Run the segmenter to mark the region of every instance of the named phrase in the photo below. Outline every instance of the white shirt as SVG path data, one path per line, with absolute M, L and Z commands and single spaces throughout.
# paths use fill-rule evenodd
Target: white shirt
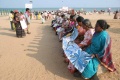
M 44 15 L 47 16 L 48 15 L 45 11 Z

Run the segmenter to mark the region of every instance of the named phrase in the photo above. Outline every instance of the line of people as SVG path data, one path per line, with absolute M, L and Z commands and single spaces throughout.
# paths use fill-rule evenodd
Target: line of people
M 104 68 L 108 71 L 110 71 L 112 72 L 116 70 L 113 64 L 112 59 L 112 55 L 110 51 L 111 49 L 111 39 L 107 31 L 105 30 L 108 29 L 110 27 L 105 20 L 97 20 L 95 27 L 95 28 L 92 27 L 91 22 L 89 19 L 84 19 L 82 16 L 76 15 L 72 13 L 72 14 L 60 12 L 61 13 L 57 13 L 56 16 L 55 20 L 52 21 L 51 26 L 54 30 L 56 35 L 58 35 L 60 41 L 62 41 L 62 47 L 64 52 L 65 62 L 68 63 L 68 70 L 72 73 L 73 73 L 75 77 L 79 77 L 81 76 L 85 79 L 90 79 L 99 80 L 97 76 L 98 68 L 100 65 L 101 63 L 103 67 Z

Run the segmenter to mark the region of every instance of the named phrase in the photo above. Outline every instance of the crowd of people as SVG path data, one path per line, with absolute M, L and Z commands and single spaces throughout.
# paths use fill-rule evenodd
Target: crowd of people
M 74 16 L 71 16 L 71 18 L 69 13 L 71 12 L 64 13 L 66 14 L 64 15 L 63 16 L 61 13 L 57 13 L 61 11 L 56 12 L 58 11 L 41 11 L 43 12 L 37 11 L 31 12 L 29 8 L 27 8 L 25 13 L 20 12 L 17 10 L 11 11 L 9 15 L 9 16 L 11 27 L 12 30 L 16 31 L 16 35 L 21 32 L 21 37 L 23 32 L 24 37 L 25 35 L 25 31 L 27 31 L 27 35 L 28 34 L 32 33 L 29 31 L 30 25 L 30 20 L 32 19 L 41 20 L 42 22 L 42 24 L 44 24 L 46 20 L 51 19 L 55 19 L 56 17 L 56 20 L 59 25 L 62 24 L 62 20 L 65 17 L 68 17 L 65 19 L 70 19 L 79 23 L 79 18 L 75 20 Z M 26 21 L 27 27 L 26 29 L 22 29 L 22 26 L 20 22 L 21 21 L 24 19 L 25 23 Z M 120 19 L 120 12 L 118 11 L 117 11 L 113 14 L 115 14 L 114 17 L 114 19 Z M 87 15 L 86 14 L 86 12 L 84 11 L 82 12 L 78 11 L 74 11 L 75 14 L 76 12 L 76 16 L 75 17 L 81 14 Z M 62 33 L 59 33 L 59 30 L 58 33 L 60 35 L 59 38 L 62 38 L 60 36 L 62 36 Z M 95 13 L 98 11 L 94 10 L 94 14 Z M 105 11 L 104 10 L 100 11 L 104 13 Z M 60 18 L 61 18 L 61 20 L 59 20 L 59 16 Z M 17 26 L 21 26 L 21 28 L 19 27 Z M 60 14 L 61 15 L 61 16 L 62 17 L 60 17 Z M 61 21 L 59 22 L 57 21 Z M 56 26 L 55 24 L 54 26 Z M 59 27 L 58 31 L 59 29 L 60 29 Z M 17 37 L 19 37 L 18 35 Z
M 51 11 L 45 11 L 41 12 L 37 11 L 32 12 L 29 8 L 26 8 L 26 12 L 25 13 L 21 12 L 20 12 L 17 10 L 11 11 L 9 15 L 9 17 L 11 29 L 12 30 L 16 32 L 16 36 L 20 38 L 21 37 L 25 37 L 27 32 L 27 34 L 31 34 L 30 29 L 30 25 L 31 19 L 41 20 L 42 22 L 42 24 L 44 24 L 46 20 L 50 19 L 54 19 L 55 17 L 55 12 L 53 11 L 49 12 Z
M 27 34 L 31 34 L 30 29 L 29 31 L 30 27 L 30 13 L 31 15 L 30 10 L 29 8 L 26 8 L 26 12 L 24 13 L 20 12 L 17 10 L 11 11 L 9 15 L 10 22 L 11 26 L 11 30 L 16 31 L 16 36 L 20 38 L 21 37 L 22 37 L 26 36 L 26 32 Z M 24 21 L 24 25 L 21 24 L 21 21 Z M 24 30 L 23 26 L 27 26 L 26 27 Z
M 55 11 L 40 11 L 42 12 L 38 11 L 34 11 L 32 12 L 31 13 L 31 19 L 41 20 L 43 25 L 46 21 L 46 20 L 50 20 L 56 17 L 55 16 L 54 13 L 55 15 Z
M 89 19 L 85 19 L 81 16 L 74 13 L 74 11 L 73 9 L 70 13 L 68 12 L 60 12 L 56 13 L 56 15 L 55 19 L 51 22 L 51 26 L 55 32 L 56 35 L 58 35 L 59 41 L 62 42 L 63 54 L 65 58 L 65 62 L 68 63 L 68 70 L 72 73 L 73 73 L 75 77 L 77 77 L 81 76 L 85 79 L 99 80 L 97 76 L 98 67 L 101 65 L 109 71 L 110 71 L 112 72 L 116 70 L 113 64 L 112 59 L 112 55 L 110 51 L 111 47 L 111 39 L 107 31 L 105 30 L 108 29 L 110 27 L 108 23 L 104 20 L 97 20 L 95 27 L 95 29 L 92 25 L 90 20 Z
M 107 31 L 105 30 L 108 29 L 110 27 L 108 23 L 104 20 L 97 20 L 95 27 L 95 29 L 92 25 L 90 20 L 89 19 L 85 19 L 77 13 L 77 15 L 74 10 L 63 12 L 64 11 L 52 12 L 46 12 L 48 11 L 42 12 L 34 12 L 33 14 L 31 13 L 29 8 L 26 8 L 26 12 L 24 13 L 17 11 L 11 11 L 10 15 L 9 15 L 11 27 L 12 30 L 16 31 L 16 36 L 18 37 L 22 37 L 26 36 L 26 32 L 27 34 L 31 34 L 30 29 L 29 31 L 30 25 L 30 21 L 33 16 L 34 13 L 36 19 L 40 19 L 41 18 L 43 24 L 47 19 L 51 18 L 54 19 L 51 23 L 51 26 L 55 32 L 56 35 L 58 35 L 59 41 L 62 42 L 62 47 L 64 52 L 63 54 L 65 58 L 65 62 L 68 63 L 68 68 L 71 73 L 74 73 L 75 78 L 76 77 L 81 76 L 85 79 L 91 79 L 96 78 L 93 80 L 99 80 L 97 76 L 97 74 L 98 68 L 100 64 L 109 71 L 113 72 L 114 71 L 116 70 L 113 64 L 112 59 L 112 55 L 110 51 L 111 47 L 111 39 Z M 27 27 L 24 29 L 21 23 L 21 21 L 25 21 L 25 23 Z

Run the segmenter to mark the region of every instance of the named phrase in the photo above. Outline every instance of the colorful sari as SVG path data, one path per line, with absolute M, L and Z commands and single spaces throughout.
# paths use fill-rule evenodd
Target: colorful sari
M 96 55 L 101 64 L 110 71 L 112 72 L 116 70 L 113 64 L 112 59 L 112 53 L 110 52 L 111 50 L 111 40 L 109 36 L 108 37 L 106 41 L 106 43 L 104 49 L 104 54 L 105 55 L 101 56 Z
M 102 64 L 103 62 L 106 66 L 111 67 L 109 68 L 111 69 L 107 68 L 108 69 L 111 71 L 115 71 L 114 65 L 113 65 L 110 51 L 110 47 L 111 41 L 109 35 L 106 31 L 103 31 L 99 33 L 95 33 L 93 36 L 91 43 L 91 45 L 87 47 L 85 51 L 89 54 L 94 54 L 98 56 L 99 57 L 97 58 L 95 57 L 91 59 L 86 67 L 82 73 L 82 76 L 85 78 L 90 78 L 95 74 L 96 74 L 98 69 L 98 65 L 99 65 L 101 60 Z M 101 58 L 100 59 L 100 62 L 99 60 L 98 58 Z

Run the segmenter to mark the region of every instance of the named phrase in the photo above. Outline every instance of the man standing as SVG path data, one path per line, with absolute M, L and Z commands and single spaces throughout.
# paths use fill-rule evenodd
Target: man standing
M 27 30 L 27 34 L 31 34 L 30 30 L 29 32 L 30 26 L 30 9 L 28 8 L 26 8 L 25 16 L 26 18 Z
M 12 10 L 9 15 L 9 16 L 11 27 L 12 30 L 15 30 L 13 26 L 13 22 L 14 12 Z
M 36 18 L 37 21 L 38 19 L 38 11 L 35 12 Z
M 47 11 L 44 12 L 45 20 L 47 20 L 47 15 L 48 17 Z
M 109 16 L 111 12 L 111 8 L 109 8 L 108 10 Z

